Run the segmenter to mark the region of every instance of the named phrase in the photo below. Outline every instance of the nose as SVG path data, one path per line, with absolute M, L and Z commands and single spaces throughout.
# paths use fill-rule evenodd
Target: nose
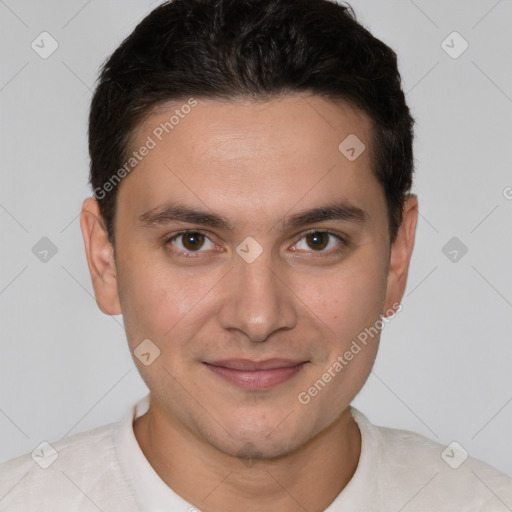
M 219 322 L 224 329 L 232 331 L 241 331 L 251 342 L 265 342 L 275 331 L 292 329 L 296 324 L 298 315 L 295 307 L 294 294 L 286 285 L 282 269 L 280 274 L 277 265 L 273 265 L 271 259 L 263 253 L 257 260 L 249 264 L 241 258 L 237 257 L 225 288 L 226 293 L 218 314 Z

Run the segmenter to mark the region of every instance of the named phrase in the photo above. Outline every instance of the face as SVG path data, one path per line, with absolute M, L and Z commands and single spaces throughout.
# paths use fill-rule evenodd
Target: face
M 92 199 L 85 203 L 82 224 L 96 296 L 102 309 L 110 314 L 122 312 L 132 354 L 145 339 L 146 365 L 133 358 L 151 392 L 155 413 L 225 454 L 236 455 L 247 449 L 267 458 L 292 452 L 342 417 L 370 372 L 377 350 L 379 334 L 361 342 L 361 333 L 379 323 L 380 316 L 396 307 L 403 293 L 415 226 L 415 215 L 407 213 L 396 243 L 390 244 L 384 193 L 371 171 L 370 141 L 371 121 L 359 110 L 315 96 L 297 95 L 267 102 L 199 100 L 167 133 L 160 128 L 181 105 L 175 104 L 152 114 L 135 134 L 132 149 L 143 147 L 151 137 L 155 145 L 119 186 L 115 224 L 116 256 L 114 260 Z M 357 158 L 338 147 L 352 133 L 367 147 Z

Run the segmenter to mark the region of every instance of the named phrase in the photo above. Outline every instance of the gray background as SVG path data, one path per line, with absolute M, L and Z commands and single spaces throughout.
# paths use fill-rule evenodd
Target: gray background
M 383 2 L 355 0 L 351 3 L 363 25 L 396 50 L 408 100 L 416 120 L 416 192 L 420 199 L 420 219 L 410 275 L 402 312 L 386 327 L 375 369 L 355 403 L 374 423 L 417 431 L 445 445 L 456 440 L 471 454 L 512 475 L 512 371 L 512 272 L 511 268 L 512 238 L 512 136 L 511 0 L 450 1 L 400 0 Z M 85 259 L 78 218 L 82 200 L 90 194 L 87 184 L 88 160 L 86 137 L 88 108 L 99 66 L 136 25 L 159 2 L 99 0 L 0 0 L 0 69 L 1 157 L 0 216 L 1 238 L 0 303 L 2 336 L 0 364 L 0 461 L 33 450 L 38 444 L 121 419 L 129 405 L 147 392 L 127 349 L 121 317 L 105 317 L 96 306 Z M 60 46 L 45 60 L 30 47 L 33 41 L 42 46 L 39 34 L 47 30 Z M 45 236 L 58 248 L 41 262 L 45 242 L 31 250 Z M 444 50 L 459 53 L 463 46 L 459 36 L 447 37 L 456 30 L 470 47 L 455 59 Z M 442 249 L 455 236 L 455 245 Z M 469 251 L 462 256 L 462 243 Z

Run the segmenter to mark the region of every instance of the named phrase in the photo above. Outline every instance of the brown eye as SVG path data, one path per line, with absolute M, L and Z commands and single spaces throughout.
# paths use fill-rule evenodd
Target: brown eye
M 172 246 L 174 251 L 182 254 L 201 253 L 215 248 L 215 244 L 204 234 L 200 232 L 190 231 L 184 231 L 186 232 L 181 232 L 173 236 L 167 240 L 166 244 Z
M 194 233 L 185 233 L 181 235 L 183 247 L 187 250 L 194 251 L 200 249 L 204 245 L 205 237 L 202 233 Z
M 295 245 L 292 249 L 293 251 L 316 252 L 327 255 L 332 255 L 334 252 L 343 250 L 347 244 L 342 237 L 333 233 L 326 231 L 311 231 L 304 234 L 300 240 Z
M 311 249 L 318 250 L 322 250 L 328 245 L 329 241 L 329 234 L 325 232 L 315 232 L 307 235 L 306 237 L 306 241 L 308 245 Z

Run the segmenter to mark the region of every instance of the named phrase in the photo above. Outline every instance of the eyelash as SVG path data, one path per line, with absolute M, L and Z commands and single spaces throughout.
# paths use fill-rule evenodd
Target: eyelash
M 316 251 L 312 250 L 307 252 L 319 254 L 313 257 L 324 257 L 337 255 L 346 249 L 348 243 L 346 239 L 340 235 L 327 230 L 311 229 L 302 234 L 301 236 L 294 245 L 295 245 L 310 234 L 326 234 L 339 240 L 339 243 L 337 247 L 328 251 Z M 196 258 L 207 257 L 200 254 L 207 251 L 190 251 L 186 252 L 174 249 L 171 242 L 180 237 L 189 233 L 200 234 L 204 236 L 211 241 L 206 232 L 197 229 L 195 230 L 184 230 L 165 238 L 163 244 L 171 253 L 180 257 L 191 258 Z

